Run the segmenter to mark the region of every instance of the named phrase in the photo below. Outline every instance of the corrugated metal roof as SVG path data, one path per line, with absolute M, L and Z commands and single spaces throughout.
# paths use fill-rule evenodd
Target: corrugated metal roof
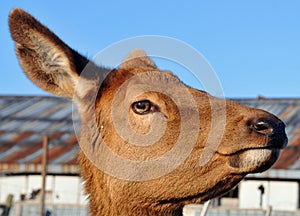
M 48 171 L 52 173 L 63 174 L 78 174 L 78 166 L 76 160 L 79 148 L 76 137 L 74 132 L 72 114 L 72 105 L 71 101 L 62 98 L 54 97 L 18 96 L 0 96 L 0 172 L 41 172 L 42 151 L 42 136 L 46 134 L 49 138 L 48 153 Z M 75 122 L 80 120 L 75 116 Z
M 79 148 L 73 127 L 73 119 L 77 124 L 79 120 L 77 115 L 72 119 L 72 102 L 66 99 L 56 97 L 34 96 L 0 96 L 0 172 L 41 172 L 42 148 L 42 135 L 48 135 L 49 139 L 49 164 L 48 169 L 50 173 L 67 174 L 78 174 L 78 166 L 76 160 Z M 283 151 L 279 160 L 272 169 L 296 170 L 300 170 L 300 99 L 259 99 L 234 99 L 235 101 L 249 106 L 266 110 L 280 117 L 287 125 L 286 129 L 289 139 L 289 146 Z

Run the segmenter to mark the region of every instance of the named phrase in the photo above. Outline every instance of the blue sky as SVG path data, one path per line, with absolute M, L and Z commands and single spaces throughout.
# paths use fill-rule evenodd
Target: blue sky
M 183 1 L 96 1 L 63 1 L 3 0 L 0 4 L 0 39 L 1 43 L 0 56 L 0 64 L 3 76 L 0 80 L 0 95 L 45 95 L 46 93 L 38 89 L 25 77 L 20 68 L 14 52 L 14 46 L 10 36 L 7 22 L 9 11 L 15 7 L 23 8 L 32 14 L 51 29 L 62 39 L 72 47 L 88 57 L 92 57 L 107 46 L 126 38 L 144 35 L 161 35 L 175 38 L 188 44 L 203 54 L 214 69 L 221 83 L 226 97 L 235 98 L 245 98 L 261 96 L 268 97 L 300 97 L 300 1 L 293 0 L 285 1 L 268 0 L 264 1 L 255 0 L 251 1 Z M 188 84 L 192 84 L 193 80 L 183 74 L 179 76 Z

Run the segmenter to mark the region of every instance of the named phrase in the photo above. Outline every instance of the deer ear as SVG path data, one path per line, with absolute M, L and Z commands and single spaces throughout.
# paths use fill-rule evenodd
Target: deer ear
M 142 68 L 157 69 L 157 67 L 154 62 L 150 59 L 144 51 L 140 49 L 135 49 L 127 55 L 127 56 L 123 61 L 123 62 L 120 66 L 120 68 L 124 69 L 133 68 Z
M 80 73 L 88 62 L 88 60 L 72 49 L 68 46 L 46 27 L 29 14 L 21 9 L 13 9 L 10 14 L 9 19 L 9 24 L 11 35 L 16 45 L 16 52 L 20 62 L 21 66 L 28 77 L 30 79 L 39 87 L 51 93 L 62 96 L 72 97 L 74 92 L 75 86 L 79 78 Z

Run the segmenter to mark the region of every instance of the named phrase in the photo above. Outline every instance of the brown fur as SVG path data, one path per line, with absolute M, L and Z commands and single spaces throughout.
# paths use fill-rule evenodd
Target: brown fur
M 9 23 L 12 37 L 16 44 L 16 51 L 23 69 L 27 75 L 36 85 L 49 92 L 62 96 L 73 98 L 77 105 L 81 119 L 82 128 L 80 142 L 81 147 L 93 145 L 95 154 L 99 161 L 91 161 L 85 151 L 80 151 L 79 162 L 81 166 L 81 174 L 85 181 L 86 192 L 89 196 L 91 214 L 100 216 L 119 215 L 181 215 L 183 206 L 190 203 L 195 203 L 213 198 L 222 194 L 234 187 L 247 173 L 260 172 L 269 168 L 277 160 L 280 150 L 288 143 L 284 130 L 284 124 L 276 117 L 264 111 L 246 107 L 231 101 L 226 101 L 212 97 L 208 93 L 185 86 L 196 101 L 197 116 L 189 104 L 182 104 L 178 107 L 175 102 L 163 94 L 156 92 L 148 92 L 141 95 L 136 95 L 128 88 L 146 82 L 142 79 L 130 81 L 135 75 L 143 74 L 156 83 L 172 83 L 170 90 L 176 93 L 183 85 L 177 77 L 166 71 L 160 71 L 143 51 L 137 50 L 129 55 L 130 60 L 124 62 L 121 66 L 110 73 L 108 69 L 97 67 L 91 63 L 93 70 L 83 78 L 83 82 L 79 82 L 79 75 L 89 61 L 85 58 L 70 48 L 48 29 L 27 13 L 20 9 L 13 9 L 10 15 Z M 104 143 L 116 154 L 131 161 L 142 161 L 156 158 L 169 152 L 178 138 L 181 130 L 180 125 L 181 120 L 179 108 L 185 112 L 188 117 L 185 121 L 190 125 L 190 130 L 199 129 L 197 141 L 189 155 L 177 168 L 163 176 L 142 181 L 124 180 L 108 174 L 97 167 L 95 163 L 105 163 L 112 159 L 100 153 Z M 166 129 L 163 135 L 155 145 L 145 146 L 133 146 L 120 137 L 114 126 L 111 111 L 114 98 L 122 85 L 126 86 L 121 98 L 125 100 L 128 95 L 132 95 L 138 100 L 146 99 L 156 104 L 148 115 L 138 115 L 131 110 L 127 113 L 130 126 L 139 134 L 147 134 L 151 127 L 151 119 L 158 117 L 163 118 L 166 122 Z M 225 123 L 225 130 L 218 146 L 213 153 L 212 157 L 204 166 L 199 166 L 199 159 L 206 146 L 209 134 L 218 137 L 221 125 Z M 90 100 L 94 94 L 98 94 L 95 104 L 90 104 Z M 215 121 L 219 124 L 214 125 L 212 117 L 213 112 L 217 113 Z M 103 82 L 99 91 L 96 87 L 99 81 Z M 222 111 L 226 114 L 226 123 L 222 117 Z M 143 170 L 138 175 L 148 175 Z M 191 135 L 188 133 L 186 139 L 192 139 Z M 95 115 L 91 111 L 95 105 Z M 198 117 L 200 125 L 195 124 Z M 124 102 L 120 99 L 116 104 Z M 96 122 L 92 121 L 96 115 Z

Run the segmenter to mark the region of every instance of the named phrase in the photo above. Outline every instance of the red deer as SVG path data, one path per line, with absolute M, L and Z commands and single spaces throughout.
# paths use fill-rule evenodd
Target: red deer
M 81 127 L 79 161 L 86 192 L 89 196 L 91 214 L 100 216 L 131 215 L 135 216 L 146 215 L 181 215 L 184 205 L 204 201 L 221 195 L 231 189 L 249 173 L 262 172 L 270 168 L 278 158 L 281 150 L 287 145 L 284 123 L 275 116 L 265 111 L 246 107 L 232 101 L 216 98 L 203 91 L 192 88 L 184 84 L 171 72 L 159 70 L 153 61 L 142 50 L 136 50 L 117 68 L 111 70 L 102 66 L 97 66 L 86 58 L 68 46 L 46 27 L 29 14 L 20 9 L 12 9 L 9 18 L 9 24 L 12 37 L 15 42 L 17 55 L 22 68 L 30 80 L 45 91 L 74 100 L 81 118 Z M 208 147 L 209 135 L 220 138 L 219 143 L 211 150 L 212 154 L 205 163 L 199 165 L 199 159 Z M 181 122 L 186 123 L 185 136 L 181 134 Z M 163 86 L 169 94 L 159 92 L 158 86 Z M 129 126 L 117 128 L 116 121 Z M 107 153 L 114 152 L 117 160 Z M 176 164 L 183 153 L 187 155 Z M 122 161 L 131 161 L 123 166 Z M 213 123 L 213 112 L 217 124 Z M 158 138 L 154 134 L 163 132 Z M 173 147 L 180 138 L 181 143 Z M 86 73 L 82 73 L 86 68 L 90 70 Z M 148 144 L 149 139 L 156 142 Z M 195 144 L 188 144 L 191 139 Z M 186 99 L 187 93 L 191 97 Z

